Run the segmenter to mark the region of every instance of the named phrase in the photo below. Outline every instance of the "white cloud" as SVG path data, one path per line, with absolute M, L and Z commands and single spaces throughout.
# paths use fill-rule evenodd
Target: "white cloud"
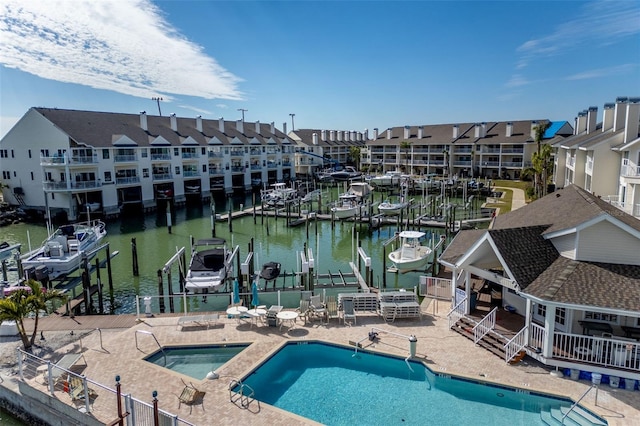
M 530 58 L 551 56 L 573 47 L 586 44 L 605 45 L 620 38 L 640 33 L 640 8 L 635 1 L 599 1 L 586 4 L 582 11 L 573 19 L 569 19 L 555 29 L 552 33 L 537 39 L 529 40 L 518 47 L 517 52 L 524 56 L 519 62 L 530 62 Z
M 511 88 L 524 86 L 530 84 L 530 83 L 524 76 L 516 74 L 512 76 L 510 80 L 507 82 L 505 86 Z
M 635 71 L 636 66 L 632 64 L 625 64 L 617 66 L 604 68 L 589 70 L 574 74 L 567 77 L 566 76 L 566 80 L 583 80 L 588 79 L 605 77 L 615 75 L 619 75 L 628 74 Z
M 185 109 L 190 110 L 196 112 L 200 114 L 208 115 L 212 115 L 213 113 L 212 111 L 188 105 L 186 105 L 182 104 L 184 105 L 179 105 L 179 107 Z
M 161 95 L 168 101 L 172 100 L 172 95 L 185 95 L 209 99 L 217 98 L 239 100 L 244 98 L 237 86 L 241 80 L 204 53 L 202 47 L 188 40 L 174 29 L 163 17 L 160 10 L 148 0 L 101 0 L 97 1 L 77 0 L 5 0 L 0 7 L 0 63 L 47 79 L 78 84 L 144 98 Z

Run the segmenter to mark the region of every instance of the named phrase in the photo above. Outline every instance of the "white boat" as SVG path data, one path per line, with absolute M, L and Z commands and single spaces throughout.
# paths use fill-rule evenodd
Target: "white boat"
M 357 196 L 353 194 L 346 193 L 339 196 L 339 200 L 335 206 L 331 208 L 332 212 L 337 219 L 344 219 L 356 216 L 360 212 L 361 205 Z
M 8 259 L 13 255 L 15 251 L 19 251 L 21 246 L 21 244 L 20 243 L 14 244 L 10 244 L 6 242 L 2 242 L 1 244 L 0 242 L 0 261 L 4 261 Z
M 414 186 L 419 189 L 431 190 L 435 190 L 440 189 L 441 184 L 441 180 L 436 180 L 432 178 L 428 177 L 425 177 L 414 180 Z
M 382 175 L 374 176 L 369 178 L 369 184 L 376 186 L 399 186 L 403 179 L 409 177 L 409 175 L 406 175 L 399 171 L 389 171 Z
M 368 183 L 364 182 L 352 182 L 349 188 L 345 194 L 354 195 L 359 199 L 357 200 L 361 202 L 369 196 L 373 192 L 373 188 Z
M 297 190 L 293 188 L 287 187 L 285 183 L 275 183 L 270 190 L 261 190 L 261 199 L 263 203 L 269 206 L 283 206 L 287 202 L 296 199 L 298 195 Z
M 421 270 L 425 269 L 432 251 L 429 247 L 421 245 L 420 240 L 427 234 L 419 231 L 402 231 L 399 236 L 401 242 L 399 248 L 389 253 L 388 257 L 398 271 L 405 272 L 415 270 Z
M 394 203 L 389 201 L 385 201 L 378 205 L 378 212 L 386 216 L 392 216 L 399 215 L 402 210 L 408 206 L 408 202 L 398 202 Z
M 95 220 L 89 223 L 81 223 L 65 225 L 60 227 L 44 241 L 40 247 L 22 256 L 21 260 L 24 270 L 46 266 L 46 273 L 51 280 L 68 274 L 81 267 L 83 257 L 92 258 L 101 241 L 106 235 L 105 224 L 99 220 Z
M 185 280 L 185 289 L 194 293 L 214 293 L 223 288 L 230 268 L 231 251 L 226 247 L 224 238 L 211 238 L 198 240 L 193 244 L 189 268 Z

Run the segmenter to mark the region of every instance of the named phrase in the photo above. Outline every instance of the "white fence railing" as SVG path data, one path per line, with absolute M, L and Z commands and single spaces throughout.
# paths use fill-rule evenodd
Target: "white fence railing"
M 423 297 L 429 297 L 441 300 L 451 300 L 451 279 L 440 278 L 424 276 L 420 276 L 419 287 L 419 295 Z
M 508 362 L 521 350 L 526 346 L 526 341 L 525 339 L 527 328 L 526 326 L 521 330 L 510 340 L 504 345 L 505 353 L 505 361 Z
M 19 378 L 32 388 L 51 395 L 60 401 L 78 409 L 78 420 L 84 415 L 96 418 L 104 416 L 109 418 L 98 419 L 106 423 L 117 417 L 117 393 L 115 389 L 90 379 L 69 369 L 63 368 L 18 348 L 17 353 Z M 130 414 L 124 419 L 127 426 L 154 426 L 154 409 L 152 404 L 138 400 L 130 395 L 121 395 L 124 410 Z M 194 426 L 193 424 L 159 408 L 158 412 L 159 426 Z
M 475 325 L 473 329 L 474 335 L 474 343 L 478 343 L 480 340 L 492 330 L 495 329 L 496 320 L 496 316 L 498 308 L 499 307 L 495 307 L 491 312 L 484 317 Z

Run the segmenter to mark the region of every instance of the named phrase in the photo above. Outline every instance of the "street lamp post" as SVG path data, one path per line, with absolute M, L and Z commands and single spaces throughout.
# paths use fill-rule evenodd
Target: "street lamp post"
M 240 108 L 236 110 L 241 111 L 242 115 L 242 122 L 244 123 L 245 118 L 244 115 L 245 112 L 249 110 L 247 109 Z
M 160 105 L 160 101 L 163 101 L 163 98 L 161 97 L 152 97 L 152 100 L 156 101 L 157 103 L 159 114 L 161 116 L 162 116 L 161 111 Z
M 291 116 L 292 124 L 292 131 L 296 130 L 295 129 L 294 124 L 294 119 L 295 113 L 290 113 L 289 115 Z

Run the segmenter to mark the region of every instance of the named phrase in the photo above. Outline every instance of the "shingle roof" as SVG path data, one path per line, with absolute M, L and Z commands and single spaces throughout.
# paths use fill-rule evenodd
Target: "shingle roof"
M 242 133 L 237 130 L 237 123 L 233 121 L 224 121 L 224 132 L 219 131 L 219 120 L 212 120 L 202 119 L 202 133 L 196 129 L 196 118 L 188 118 L 176 117 L 177 131 L 171 130 L 171 117 L 147 115 L 147 132 L 140 126 L 140 114 L 129 114 L 45 108 L 33 108 L 39 113 L 71 137 L 73 141 L 95 147 L 113 147 L 112 142 L 120 136 L 125 136 L 140 146 L 152 146 L 151 142 L 161 137 L 168 141 L 171 145 L 179 145 L 186 139 L 190 137 L 200 145 L 206 146 L 210 140 L 215 138 L 228 145 L 235 137 L 243 143 L 248 143 L 254 137 L 262 141 L 273 139 L 278 143 L 292 143 L 291 139 L 278 129 L 271 132 L 271 125 L 259 123 L 260 132 L 256 133 L 256 122 L 244 122 Z
M 439 258 L 440 261 L 447 263 L 454 264 L 481 236 L 487 232 L 486 230 L 461 230 L 456 235 L 449 245 L 446 248 Z

